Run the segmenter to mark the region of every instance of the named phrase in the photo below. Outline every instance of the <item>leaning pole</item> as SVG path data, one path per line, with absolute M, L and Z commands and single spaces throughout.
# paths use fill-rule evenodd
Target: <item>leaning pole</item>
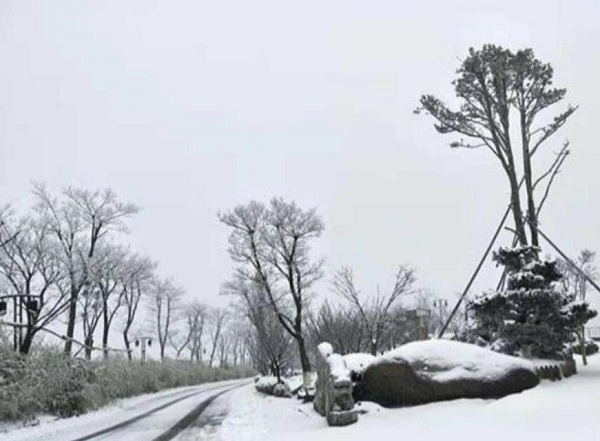
M 470 279 L 463 291 L 459 299 L 447 319 L 438 335 L 438 338 L 442 338 L 455 314 L 456 314 L 465 297 L 469 291 L 494 245 L 511 211 L 512 204 L 509 204 L 489 244 Z

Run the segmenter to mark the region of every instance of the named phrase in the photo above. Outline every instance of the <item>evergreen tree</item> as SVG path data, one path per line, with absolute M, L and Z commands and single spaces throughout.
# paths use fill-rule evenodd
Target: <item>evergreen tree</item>
M 470 310 L 472 311 L 477 335 L 489 343 L 493 349 L 510 354 L 546 358 L 559 359 L 565 356 L 565 346 L 575 340 L 578 329 L 596 315 L 596 311 L 590 309 L 587 303 L 576 300 L 575 294 L 566 292 L 558 282 L 564 277 L 558 270 L 555 261 L 538 259 L 540 249 L 533 246 L 522 246 L 512 249 L 500 248 L 498 252 L 494 253 L 493 260 L 506 268 L 507 274 L 506 288 L 502 291 L 484 295 L 470 302 Z

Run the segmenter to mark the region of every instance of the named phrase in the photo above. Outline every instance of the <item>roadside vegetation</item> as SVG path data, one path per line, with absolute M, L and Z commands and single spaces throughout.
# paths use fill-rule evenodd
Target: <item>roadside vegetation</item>
M 48 414 L 64 417 L 79 415 L 106 405 L 115 400 L 159 391 L 170 388 L 195 385 L 215 381 L 227 380 L 251 376 L 255 372 L 250 368 L 242 366 L 222 368 L 208 366 L 181 360 L 149 361 L 142 365 L 138 362 L 131 362 L 124 358 L 113 358 L 106 360 L 88 360 L 65 357 L 61 350 L 51 348 L 35 349 L 27 356 L 17 353 L 5 346 L 0 346 L 0 421 L 34 421 L 37 415 Z

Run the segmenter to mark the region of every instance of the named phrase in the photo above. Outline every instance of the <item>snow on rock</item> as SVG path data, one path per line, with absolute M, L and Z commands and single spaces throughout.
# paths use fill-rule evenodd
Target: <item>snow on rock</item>
M 354 373 L 363 373 L 366 368 L 372 363 L 376 360 L 376 357 L 370 354 L 362 353 L 351 353 L 343 356 L 344 361 L 347 369 Z
M 262 376 L 257 379 L 256 378 L 255 384 L 257 388 L 263 388 L 274 387 L 278 382 L 277 378 L 273 376 Z
M 330 354 L 327 360 L 330 366 L 331 374 L 335 381 L 341 381 L 350 380 L 350 371 L 348 370 L 344 361 L 344 357 L 339 354 Z
M 535 373 L 534 364 L 527 360 L 494 352 L 471 344 L 445 340 L 426 340 L 406 344 L 384 354 L 375 363 L 387 360 L 403 360 L 409 363 L 418 374 L 438 382 L 466 379 L 495 380 L 501 379 L 508 372 L 518 368 L 525 369 Z

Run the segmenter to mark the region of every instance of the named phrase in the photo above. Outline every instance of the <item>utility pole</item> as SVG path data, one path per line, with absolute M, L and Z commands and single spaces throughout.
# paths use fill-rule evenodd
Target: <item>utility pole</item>
M 433 299 L 433 304 L 434 308 L 438 308 L 439 312 L 439 317 L 442 328 L 443 327 L 445 322 L 444 317 L 444 313 L 448 305 L 448 300 L 443 298 Z

